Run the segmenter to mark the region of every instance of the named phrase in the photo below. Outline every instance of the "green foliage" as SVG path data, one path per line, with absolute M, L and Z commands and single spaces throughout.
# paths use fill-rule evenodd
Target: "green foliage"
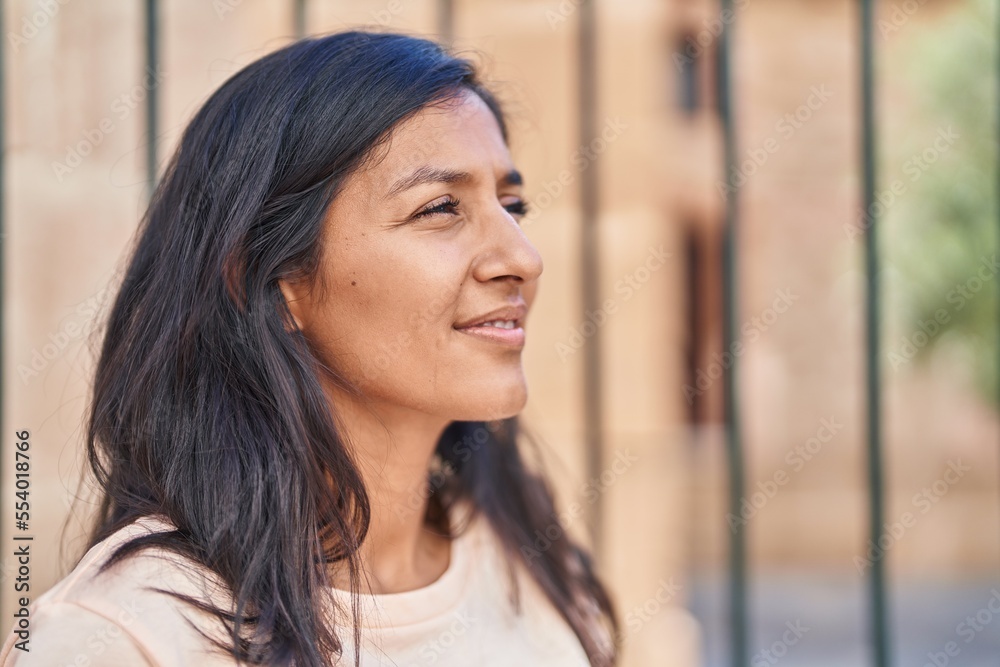
M 890 122 L 898 123 L 888 134 L 896 138 L 886 148 L 887 163 L 882 170 L 883 189 L 895 179 L 904 182 L 907 191 L 886 211 L 886 236 L 880 241 L 889 263 L 899 272 L 890 299 L 902 330 L 917 352 L 912 361 L 918 363 L 946 350 L 948 360 L 959 363 L 985 397 L 998 401 L 1000 326 L 998 275 L 993 259 L 1000 256 L 1000 232 L 998 156 L 998 92 L 1000 77 L 998 70 L 996 0 L 961 0 L 940 20 L 924 21 L 924 27 L 904 26 L 890 37 L 902 47 L 882 68 L 881 77 L 898 79 L 906 103 Z M 949 127 L 959 136 L 943 153 L 934 146 L 940 129 Z M 946 321 L 938 332 L 923 338 L 915 332 L 933 330 L 927 323 L 935 318 Z M 899 335 L 888 342 L 890 351 L 901 346 Z M 932 11 L 929 5 L 918 11 Z

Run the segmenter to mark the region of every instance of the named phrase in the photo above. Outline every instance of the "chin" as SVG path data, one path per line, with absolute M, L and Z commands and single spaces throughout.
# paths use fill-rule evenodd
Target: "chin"
M 471 390 L 469 395 L 463 396 L 462 407 L 456 412 L 460 415 L 453 418 L 460 421 L 491 421 L 505 419 L 518 415 L 524 408 L 527 402 L 528 393 L 526 385 L 522 383 L 502 390 L 495 387 L 478 390 Z M 476 402 L 470 404 L 469 400 L 478 392 L 481 397 L 491 399 L 487 402 Z

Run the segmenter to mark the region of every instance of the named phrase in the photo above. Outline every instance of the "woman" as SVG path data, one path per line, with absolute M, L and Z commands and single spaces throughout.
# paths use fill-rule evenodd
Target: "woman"
M 349 32 L 295 43 L 248 66 L 223 84 L 191 121 L 146 214 L 107 325 L 96 373 L 87 435 L 88 459 L 103 497 L 86 553 L 73 572 L 32 605 L 30 652 L 19 651 L 15 632 L 1 653 L 4 665 L 202 665 L 261 664 L 611 665 L 615 660 L 613 607 L 585 552 L 561 531 L 547 483 L 521 459 L 517 416 L 528 396 L 521 361 L 525 321 L 542 269 L 541 259 L 518 225 L 525 212 L 521 178 L 510 159 L 503 114 L 470 65 L 431 42 L 403 35 Z

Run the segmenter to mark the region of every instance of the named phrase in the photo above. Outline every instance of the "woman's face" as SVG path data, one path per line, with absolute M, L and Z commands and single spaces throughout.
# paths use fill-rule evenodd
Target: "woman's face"
M 524 204 L 521 182 L 494 116 L 478 95 L 468 92 L 444 105 L 424 109 L 394 129 L 390 142 L 366 165 L 349 177 L 327 212 L 318 278 L 326 290 L 301 284 L 281 284 L 292 313 L 323 362 L 360 388 L 376 404 L 410 409 L 449 420 L 491 420 L 513 416 L 523 408 L 528 394 L 521 361 L 525 315 L 532 302 L 543 267 L 541 257 L 519 226 Z M 498 326 L 466 326 L 484 321 L 501 321 Z

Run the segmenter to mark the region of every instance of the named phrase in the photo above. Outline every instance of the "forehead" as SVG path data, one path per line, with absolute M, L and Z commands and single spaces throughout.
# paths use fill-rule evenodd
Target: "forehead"
M 484 101 L 472 91 L 463 91 L 459 96 L 422 109 L 393 129 L 389 139 L 377 152 L 377 157 L 356 174 L 369 186 L 387 188 L 396 178 L 423 166 L 428 166 L 467 171 L 474 174 L 491 176 L 511 171 L 513 165 L 509 150 L 503 138 L 498 121 Z

